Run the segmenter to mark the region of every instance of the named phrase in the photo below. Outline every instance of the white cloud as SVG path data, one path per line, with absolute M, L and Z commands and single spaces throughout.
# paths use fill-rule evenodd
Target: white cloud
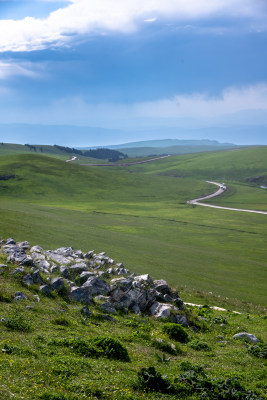
M 36 78 L 40 76 L 40 72 L 38 71 L 37 73 L 37 65 L 33 65 L 32 63 L 28 62 L 22 62 L 18 63 L 13 61 L 14 60 L 5 61 L 1 61 L 0 59 L 0 80 L 5 80 L 13 76 L 23 76 L 32 78 Z
M 105 103 L 97 104 L 89 104 L 80 97 L 59 99 L 51 104 L 44 107 L 38 106 L 29 109 L 23 106 L 13 109 L 9 113 L 5 108 L 4 103 L 0 108 L 0 117 L 3 122 L 19 122 L 51 124 L 63 124 L 93 126 L 110 126 L 115 127 L 137 125 L 146 121 L 151 125 L 159 120 L 167 126 L 171 121 L 175 121 L 180 124 L 185 122 L 185 126 L 194 121 L 209 123 L 215 120 L 227 123 L 240 123 L 240 117 L 247 116 L 247 123 L 257 124 L 257 113 L 260 109 L 263 120 L 267 122 L 267 83 L 239 88 L 234 87 L 225 89 L 219 97 L 211 97 L 206 94 L 198 93 L 187 95 L 180 94 L 171 99 L 161 99 L 151 102 L 145 102 L 126 105 Z M 14 121 L 14 115 L 16 115 L 16 121 Z
M 136 104 L 132 106 L 132 111 L 136 116 L 154 118 L 160 117 L 165 118 L 208 118 L 221 116 L 235 113 L 246 110 L 266 110 L 267 114 L 267 84 L 259 84 L 252 86 L 248 86 L 241 88 L 236 88 L 234 87 L 225 89 L 219 97 L 211 97 L 206 94 L 201 93 L 197 93 L 189 95 L 178 95 L 171 99 L 163 99 L 153 102 L 148 102 Z
M 70 0 L 70 4 L 53 12 L 46 19 L 38 19 L 33 17 L 28 17 L 22 20 L 0 20 L 0 51 L 30 51 L 45 48 L 52 45 L 60 45 L 68 43 L 73 35 L 103 33 L 103 31 L 132 32 L 138 28 L 138 23 L 145 20 L 148 22 L 160 17 L 170 19 L 182 20 L 206 18 L 220 16 L 228 17 L 230 16 L 250 18 L 254 21 L 267 15 L 266 4 L 263 0 L 151 0 L 100 0 L 96 1 L 90 0 Z

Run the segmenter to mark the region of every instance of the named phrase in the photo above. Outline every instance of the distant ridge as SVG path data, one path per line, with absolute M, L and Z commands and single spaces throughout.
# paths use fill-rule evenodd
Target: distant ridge
M 163 139 L 159 140 L 151 140 L 132 142 L 121 144 L 104 146 L 110 148 L 126 148 L 147 147 L 162 148 L 174 146 L 213 146 L 234 147 L 237 145 L 230 143 L 221 143 L 215 140 L 204 139 L 200 140 L 190 140 L 170 139 Z
M 210 151 L 225 150 L 234 148 L 241 147 L 231 143 L 221 143 L 215 140 L 204 139 L 200 140 L 191 140 L 169 139 L 163 139 L 159 140 L 150 140 L 144 141 L 130 142 L 122 144 L 114 145 L 109 145 L 105 146 L 106 148 L 116 150 L 121 152 L 125 154 L 129 157 L 147 157 L 151 156 L 174 155 L 202 152 Z M 78 148 L 82 150 L 86 150 L 88 148 Z

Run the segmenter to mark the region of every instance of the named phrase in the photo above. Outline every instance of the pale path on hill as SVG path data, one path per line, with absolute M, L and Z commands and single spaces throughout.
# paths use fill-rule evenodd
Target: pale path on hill
M 112 167 L 116 166 L 114 167 L 120 166 L 118 167 L 123 167 L 140 164 L 146 163 L 169 157 L 171 156 L 169 155 L 165 155 L 167 156 L 161 156 L 146 160 L 133 162 L 127 163 L 119 163 L 121 164 L 116 163 L 108 164 L 82 164 L 80 165 L 87 166 L 97 166 Z
M 203 197 L 187 201 L 187 204 L 192 204 L 197 205 L 214 208 L 221 209 L 236 211 L 239 211 L 252 213 L 263 214 L 267 215 L 267 211 L 264 211 L 252 210 L 235 208 L 225 207 L 208 204 L 202 203 L 201 200 L 205 200 L 222 194 L 226 189 L 226 186 L 223 184 L 211 181 L 206 181 L 206 182 L 219 186 L 219 190 L 213 193 Z

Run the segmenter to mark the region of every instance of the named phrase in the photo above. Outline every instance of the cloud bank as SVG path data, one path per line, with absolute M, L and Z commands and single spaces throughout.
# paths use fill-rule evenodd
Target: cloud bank
M 14 51 L 12 52 L 40 50 L 53 46 L 61 46 L 70 43 L 72 39 L 78 35 L 86 35 L 103 34 L 109 32 L 131 33 L 138 29 L 140 23 L 162 19 L 183 21 L 194 20 L 212 17 L 231 17 L 248 19 L 253 21 L 266 19 L 267 13 L 267 3 L 263 0 L 146 0 L 100 0 L 96 1 L 86 0 L 71 0 L 66 6 L 51 13 L 47 18 L 39 19 L 29 16 L 21 20 L 0 20 L 0 52 Z
M 59 99 L 48 105 L 44 106 L 37 106 L 30 110 L 23 106 L 14 108 L 8 110 L 3 103 L 0 108 L 0 117 L 2 122 L 9 123 L 20 123 L 63 124 L 106 127 L 110 126 L 115 127 L 130 126 L 141 121 L 148 121 L 151 125 L 158 120 L 170 122 L 171 121 L 176 121 L 176 123 L 187 124 L 194 121 L 205 121 L 210 124 L 214 119 L 227 123 L 240 123 L 240 119 L 234 117 L 240 113 L 244 113 L 248 124 L 257 124 L 257 112 L 261 112 L 261 116 L 265 116 L 263 122 L 267 124 L 267 84 L 264 83 L 256 85 L 239 88 L 234 87 L 225 89 L 219 97 L 211 97 L 203 93 L 193 93 L 189 95 L 180 94 L 170 99 L 161 99 L 150 102 L 143 102 L 126 105 L 122 104 L 100 103 L 102 104 L 88 104 L 81 97 Z

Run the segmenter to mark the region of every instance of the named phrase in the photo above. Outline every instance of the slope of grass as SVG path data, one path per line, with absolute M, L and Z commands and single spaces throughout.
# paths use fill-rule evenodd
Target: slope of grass
M 155 173 L 170 164 L 186 162 L 183 157 L 158 161 L 144 168 L 151 172 L 141 173 L 142 168 L 114 169 L 83 167 L 63 163 L 55 159 L 31 155 L 0 158 L 0 174 L 15 174 L 17 178 L 0 182 L 1 198 L 0 204 L 1 232 L 2 237 L 16 236 L 18 240 L 38 241 L 42 246 L 56 247 L 68 245 L 87 247 L 89 241 L 93 248 L 100 251 L 104 248 L 116 255 L 121 254 L 126 263 L 134 272 L 141 273 L 145 269 L 155 278 L 167 278 L 174 286 L 200 290 L 214 295 L 236 299 L 242 308 L 243 301 L 261 305 L 267 304 L 264 283 L 266 268 L 265 246 L 267 227 L 264 216 L 238 213 L 190 206 L 186 204 L 186 200 L 208 193 L 211 185 L 201 180 L 161 175 Z M 255 161 L 256 169 L 260 170 L 260 162 Z M 217 153 L 219 157 L 224 154 L 229 158 L 229 153 Z M 247 163 L 243 163 L 243 168 L 248 168 Z M 204 160 L 211 155 L 204 154 Z M 187 156 L 190 163 L 193 156 Z M 189 167 L 188 174 L 193 174 Z M 262 161 L 262 171 L 265 165 Z
M 215 151 L 224 149 L 228 149 L 235 146 L 225 145 L 221 144 L 220 146 L 216 145 L 208 144 L 210 145 L 204 144 L 192 145 L 179 145 L 164 147 L 147 147 L 125 148 L 119 148 L 118 150 L 125 154 L 126 154 L 130 157 L 145 157 L 153 155 L 160 155 L 165 154 L 174 155 L 194 153 L 199 153 L 204 152 Z
M 170 176 L 184 177 L 193 176 L 202 179 L 214 179 L 238 181 L 244 181 L 249 178 L 260 176 L 267 176 L 267 146 L 255 147 L 211 152 L 178 156 L 164 159 L 156 163 L 140 165 L 133 167 L 143 173 L 153 173 L 162 174 Z
M 86 319 L 81 312 L 82 304 L 72 302 L 54 293 L 52 297 L 46 297 L 38 292 L 41 302 L 35 301 L 36 287 L 28 288 L 22 282 L 22 277 L 10 275 L 16 266 L 8 263 L 5 257 L 0 254 L 0 262 L 8 264 L 8 268 L 0 276 L 0 316 L 1 320 L 0 357 L 0 400 L 71 400 L 94 399 L 121 400 L 160 399 L 187 399 L 196 400 L 206 398 L 205 392 L 209 387 L 214 399 L 222 399 L 223 390 L 229 392 L 224 399 L 266 399 L 264 392 L 266 388 L 265 381 L 266 376 L 265 359 L 257 357 L 255 349 L 245 342 L 232 339 L 233 335 L 241 331 L 246 331 L 255 335 L 261 340 L 261 348 L 266 350 L 266 318 L 256 313 L 235 314 L 231 312 L 214 311 L 208 307 L 198 308 L 188 308 L 184 311 L 191 325 L 199 327 L 197 331 L 189 327 L 185 329 L 188 339 L 185 344 L 170 338 L 164 325 L 167 320 L 156 320 L 151 317 L 134 315 L 126 310 L 113 315 L 114 321 L 107 320 L 97 302 L 89 305 L 91 315 Z M 112 342 L 120 343 L 129 355 L 129 361 L 111 358 L 108 352 L 95 352 L 94 342 L 103 336 Z M 154 367 L 157 373 L 156 385 L 152 386 L 140 380 L 141 370 Z M 13 302 L 15 291 L 21 291 L 29 298 L 23 301 Z M 166 374 L 173 390 L 169 392 L 164 385 Z M 180 383 L 187 373 L 189 382 Z M 214 385 L 224 381 L 220 390 Z M 30 272 L 30 266 L 24 272 Z M 117 261 L 125 261 L 119 257 Z M 242 396 L 241 391 L 248 397 Z

